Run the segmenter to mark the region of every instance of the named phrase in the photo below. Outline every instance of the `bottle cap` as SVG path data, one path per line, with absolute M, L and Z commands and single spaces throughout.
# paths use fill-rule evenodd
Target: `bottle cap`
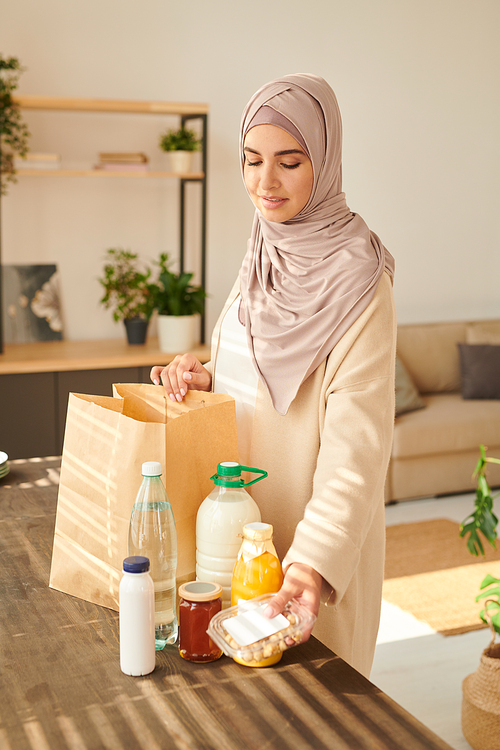
M 124 559 L 123 564 L 123 571 L 130 573 L 143 573 L 149 571 L 150 567 L 150 562 L 147 557 L 139 556 L 131 556 Z
M 266 471 L 251 467 L 244 466 L 236 462 L 223 462 L 217 464 L 217 473 L 210 478 L 218 486 L 237 488 L 249 486 L 268 476 Z M 257 478 L 246 483 L 241 477 L 241 471 L 260 474 Z
M 142 464 L 142 476 L 161 476 L 162 472 L 161 466 L 160 462 L 153 461 L 149 461 Z
M 236 462 L 222 462 L 217 465 L 217 474 L 220 476 L 230 476 L 235 477 L 241 475 L 241 465 Z
M 222 593 L 222 586 L 216 583 L 201 581 L 193 581 L 181 585 L 179 588 L 179 597 L 189 601 L 196 602 L 211 601 L 220 597 Z
M 259 522 L 254 522 L 245 525 L 243 528 L 243 534 L 245 538 L 256 541 L 262 541 L 272 539 L 273 533 L 273 528 L 271 524 Z

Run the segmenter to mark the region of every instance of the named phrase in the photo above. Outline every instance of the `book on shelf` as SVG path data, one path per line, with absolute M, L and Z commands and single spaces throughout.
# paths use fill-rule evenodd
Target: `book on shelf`
M 95 170 L 109 172 L 148 172 L 148 164 L 144 163 L 108 162 L 100 162 L 95 166 Z
M 21 170 L 38 169 L 42 170 L 59 169 L 61 165 L 61 159 L 60 155 L 52 153 L 44 153 L 30 152 L 24 157 L 14 157 L 13 163 L 16 170 Z
M 127 163 L 147 164 L 149 160 L 146 154 L 139 152 L 101 152 L 99 155 L 99 161 L 104 164 Z

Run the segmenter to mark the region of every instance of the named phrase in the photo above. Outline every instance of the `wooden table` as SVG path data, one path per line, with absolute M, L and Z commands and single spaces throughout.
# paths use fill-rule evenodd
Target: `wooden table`
M 0 481 L 0 584 L 1 598 L 0 631 L 0 749 L 5 750 L 120 750 L 124 748 L 155 750 L 212 748 L 218 750 L 279 750 L 304 748 L 346 750 L 396 750 L 449 749 L 448 745 L 314 638 L 287 652 L 279 664 L 266 670 L 243 667 L 224 657 L 206 666 L 183 661 L 174 646 L 157 653 L 156 670 L 145 678 L 132 678 L 120 672 L 118 614 L 48 588 L 48 583 L 57 496 L 59 459 L 12 461 L 10 474 Z

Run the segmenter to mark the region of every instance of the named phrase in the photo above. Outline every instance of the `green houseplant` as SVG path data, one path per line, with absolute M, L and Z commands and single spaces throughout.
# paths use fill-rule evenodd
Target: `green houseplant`
M 476 597 L 476 601 L 484 600 L 484 608 L 480 613 L 481 620 L 490 626 L 493 635 L 490 644 L 481 654 L 479 664 L 475 672 L 467 676 L 462 683 L 462 701 L 461 722 L 463 735 L 472 747 L 480 750 L 496 746 L 500 730 L 500 702 L 498 698 L 500 694 L 500 644 L 495 643 L 495 636 L 500 633 L 500 580 L 489 574 L 480 583 L 480 593 Z M 496 548 L 498 518 L 493 512 L 493 497 L 486 476 L 487 463 L 500 463 L 500 459 L 486 456 L 486 446 L 480 445 L 480 457 L 474 472 L 477 482 L 474 512 L 463 521 L 460 528 L 460 537 L 468 534 L 467 547 L 471 553 L 477 556 L 484 555 L 484 547 L 479 534 L 480 532 L 492 547 Z
M 192 152 L 199 149 L 201 141 L 197 138 L 196 134 L 193 130 L 182 127 L 178 129 L 170 129 L 168 130 L 160 136 L 160 148 L 164 151 L 168 152 L 175 151 L 188 151 Z
M 199 150 L 201 143 L 195 132 L 182 126 L 180 129 L 170 129 L 160 135 L 159 143 L 160 149 L 169 154 L 170 163 L 172 171 L 179 173 L 189 172 L 191 165 L 193 152 Z
M 7 191 L 7 183 L 16 181 L 15 175 L 14 156 L 18 155 L 24 157 L 28 150 L 29 131 L 21 116 L 19 106 L 13 101 L 12 92 L 17 88 L 19 77 L 24 70 L 16 57 L 5 58 L 0 54 L 0 194 L 5 195 Z
M 169 353 L 188 350 L 197 343 L 197 336 L 196 329 L 200 314 L 204 312 L 204 303 L 207 295 L 202 286 L 192 284 L 193 273 L 183 272 L 176 273 L 169 269 L 170 264 L 168 253 L 161 253 L 159 263 L 159 276 L 154 306 L 158 312 L 158 331 L 160 350 Z
M 492 547 L 496 548 L 498 518 L 493 514 L 493 499 L 499 494 L 492 496 L 486 477 L 487 463 L 495 463 L 500 464 L 500 459 L 486 456 L 486 446 L 480 445 L 480 457 L 474 471 L 474 475 L 477 479 L 477 485 L 474 512 L 463 521 L 460 528 L 460 536 L 464 537 L 468 534 L 467 546 L 470 552 L 475 555 L 484 554 L 484 548 L 478 532 L 482 534 Z
M 481 534 L 492 547 L 496 549 L 498 519 L 493 510 L 494 500 L 500 493 L 493 496 L 486 477 L 486 471 L 488 463 L 495 463 L 500 464 L 500 460 L 486 455 L 486 449 L 485 445 L 480 445 L 480 457 L 474 471 L 474 475 L 477 479 L 477 484 L 474 511 L 461 523 L 459 535 L 464 538 L 468 533 L 467 546 L 470 553 L 476 556 L 485 555 Z M 500 636 L 500 580 L 488 574 L 480 584 L 481 593 L 476 597 L 476 601 L 486 598 L 490 599 L 487 605 L 488 609 L 496 610 L 495 614 L 490 618 L 496 631 Z M 484 609 L 480 614 L 482 620 L 487 624 Z M 497 605 L 492 601 L 490 597 L 496 597 Z
M 104 294 L 100 301 L 105 307 L 113 309 L 113 317 L 115 321 L 123 320 L 126 328 L 129 343 L 137 344 L 145 341 L 148 324 L 155 307 L 155 301 L 158 287 L 151 279 L 151 269 L 140 271 L 137 253 L 119 248 L 113 248 L 107 250 L 107 261 L 104 267 L 104 275 L 98 280 L 104 289 Z

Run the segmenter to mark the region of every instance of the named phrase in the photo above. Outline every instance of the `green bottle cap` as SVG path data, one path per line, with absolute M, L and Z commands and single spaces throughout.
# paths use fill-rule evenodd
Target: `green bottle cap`
M 217 475 L 221 477 L 226 476 L 233 477 L 241 475 L 241 465 L 236 462 L 222 462 L 217 465 Z
M 232 487 L 245 487 L 253 484 L 268 476 L 268 472 L 256 468 L 243 466 L 236 462 L 222 462 L 217 465 L 217 473 L 210 478 L 217 486 Z M 249 482 L 245 482 L 241 477 L 241 471 L 260 474 L 260 476 Z

